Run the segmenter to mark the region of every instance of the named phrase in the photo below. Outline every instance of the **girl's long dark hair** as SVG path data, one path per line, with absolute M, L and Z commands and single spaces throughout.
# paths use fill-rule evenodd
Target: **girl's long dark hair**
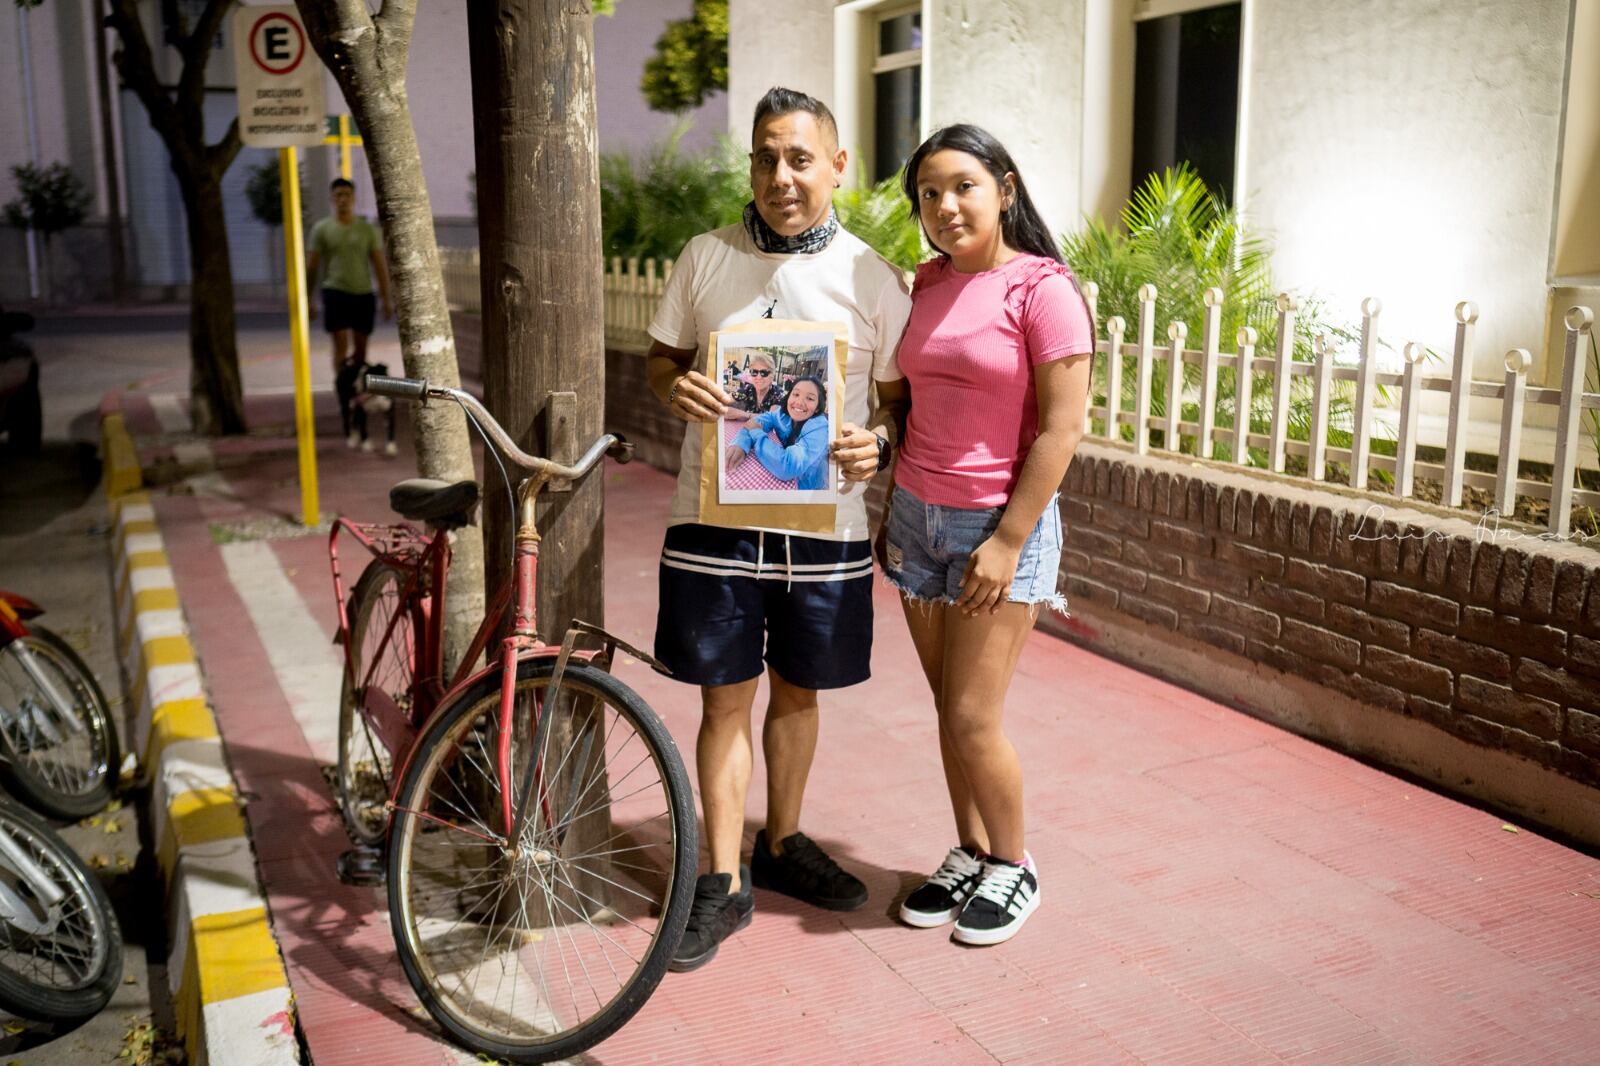
M 918 172 L 923 161 L 937 151 L 948 149 L 963 152 L 979 160 L 992 175 L 1003 194 L 1006 174 L 1012 174 L 1015 194 L 1011 207 L 1001 214 L 1002 237 L 1008 248 L 1064 263 L 1057 244 L 1032 201 L 1022 177 L 1011 155 L 995 137 L 982 128 L 969 124 L 955 124 L 936 130 L 914 151 L 902 175 L 902 186 L 910 204 L 911 217 L 920 223 L 921 219 L 918 191 Z M 924 234 L 933 250 L 942 257 L 948 258 L 927 233 L 924 226 Z
M 784 402 L 784 410 L 787 414 L 787 405 L 795 387 L 804 382 L 810 382 L 816 387 L 818 394 L 818 403 L 816 411 L 810 418 L 827 415 L 827 396 L 826 387 L 817 376 L 805 376 L 797 379 L 791 384 L 786 392 Z M 792 446 L 799 438 L 803 426 L 812 419 L 808 418 L 804 421 L 794 421 L 790 431 L 783 443 L 785 447 Z

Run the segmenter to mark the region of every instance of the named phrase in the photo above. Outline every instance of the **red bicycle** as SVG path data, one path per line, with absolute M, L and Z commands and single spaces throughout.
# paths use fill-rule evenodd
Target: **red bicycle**
M 341 810 L 357 845 L 387 851 L 381 860 L 351 863 L 346 872 L 381 871 L 386 878 L 392 926 L 403 969 L 424 1006 L 451 1035 L 474 1050 L 518 1062 L 542 1062 L 577 1054 L 611 1034 L 639 1009 L 658 983 L 687 923 L 699 851 L 690 785 L 674 740 L 645 701 L 609 672 L 618 648 L 659 669 L 654 659 L 599 627 L 576 621 L 555 645 L 539 638 L 535 606 L 539 547 L 537 496 L 554 480 L 578 481 L 607 454 L 626 462 L 632 447 L 611 434 L 602 437 L 571 467 L 523 453 L 471 394 L 412 379 L 368 376 L 367 390 L 398 400 L 457 402 L 497 463 L 501 455 L 528 473 L 516 488 L 515 564 L 511 581 L 497 593 L 455 676 L 443 678 L 442 610 L 451 556 L 448 532 L 469 523 L 479 485 L 412 479 L 394 486 L 389 502 L 401 516 L 429 528 L 336 521 L 329 542 L 345 661 L 336 784 Z M 352 535 L 372 556 L 347 598 L 339 569 L 339 534 Z M 476 668 L 509 604 L 515 625 L 485 668 Z

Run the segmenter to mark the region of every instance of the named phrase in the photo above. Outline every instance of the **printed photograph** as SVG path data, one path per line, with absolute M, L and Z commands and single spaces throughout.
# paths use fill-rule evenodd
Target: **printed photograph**
M 720 424 L 717 450 L 719 502 L 726 503 L 837 503 L 837 471 L 828 454 L 841 406 L 840 385 L 831 355 L 835 339 L 830 333 L 771 333 L 732 333 L 719 336 L 716 363 L 719 380 L 734 403 Z

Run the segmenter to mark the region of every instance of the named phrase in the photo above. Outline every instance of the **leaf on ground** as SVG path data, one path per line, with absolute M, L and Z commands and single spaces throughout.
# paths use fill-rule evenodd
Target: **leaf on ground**
M 108 864 L 108 860 L 105 855 L 93 854 L 89 858 L 88 862 L 92 868 L 97 870 L 106 868 Z
M 1504 831 L 1515 834 L 1520 833 L 1520 830 L 1516 827 L 1509 824 L 1502 824 L 1500 828 Z
M 5 1023 L 4 1030 L 8 1035 L 16 1035 L 26 1031 L 26 1024 L 18 1020 L 12 1020 Z
M 109 834 L 121 833 L 123 827 L 117 820 L 111 820 L 106 823 L 103 828 L 104 833 Z
M 80 821 L 81 826 L 92 828 L 101 824 L 101 817 L 98 815 L 92 815 Z

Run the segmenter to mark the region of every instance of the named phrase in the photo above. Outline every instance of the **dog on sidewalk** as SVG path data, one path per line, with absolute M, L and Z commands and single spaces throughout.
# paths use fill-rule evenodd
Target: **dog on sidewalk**
M 375 448 L 369 436 L 369 415 L 380 415 L 384 417 L 386 432 L 384 454 L 389 457 L 398 454 L 395 439 L 395 413 L 392 402 L 388 397 L 374 395 L 366 392 L 366 378 L 368 374 L 388 375 L 387 365 L 380 363 L 369 364 L 349 360 L 341 367 L 335 381 L 342 424 L 348 447 L 370 452 Z

